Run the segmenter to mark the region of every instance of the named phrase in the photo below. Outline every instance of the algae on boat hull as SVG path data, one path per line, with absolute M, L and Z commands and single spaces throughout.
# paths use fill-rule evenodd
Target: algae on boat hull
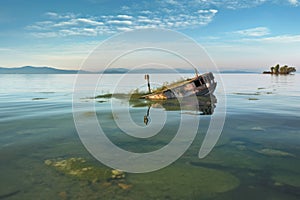
M 98 95 L 94 97 L 95 99 L 100 98 L 112 98 L 112 95 L 114 94 L 109 93 L 108 94 Z
M 139 99 L 143 96 L 149 93 L 145 93 L 135 92 L 133 93 L 113 93 L 113 94 L 111 93 L 99 95 L 95 96 L 94 99 L 100 99 L 98 98 L 108 99 L 112 98 L 123 99 Z

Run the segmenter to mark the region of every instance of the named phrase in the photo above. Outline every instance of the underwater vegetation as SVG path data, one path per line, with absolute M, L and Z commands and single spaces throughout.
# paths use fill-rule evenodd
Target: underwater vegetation
M 61 159 L 49 159 L 44 161 L 45 165 L 55 170 L 61 175 L 80 181 L 88 181 L 90 185 L 95 186 L 101 190 L 105 190 L 109 192 L 117 190 L 128 191 L 126 199 L 157 199 L 166 196 L 171 199 L 178 199 L 199 197 L 200 196 L 205 197 L 213 196 L 219 193 L 227 192 L 239 186 L 239 179 L 229 173 L 219 170 L 202 167 L 187 165 L 172 165 L 162 170 L 150 173 L 138 174 L 126 174 L 122 171 L 98 166 L 89 162 L 83 158 L 79 157 L 71 157 L 73 158 Z M 64 190 L 58 194 L 62 198 L 68 194 Z
M 84 158 L 78 157 L 73 157 L 66 159 L 57 159 L 51 160 L 49 159 L 44 161 L 45 165 L 49 166 L 61 173 L 80 180 L 87 181 L 93 184 L 97 183 L 101 183 L 106 186 L 116 185 L 125 190 L 126 190 L 132 187 L 126 181 L 126 176 L 124 172 L 116 169 L 110 169 L 106 167 L 100 167 L 92 164 L 88 162 Z

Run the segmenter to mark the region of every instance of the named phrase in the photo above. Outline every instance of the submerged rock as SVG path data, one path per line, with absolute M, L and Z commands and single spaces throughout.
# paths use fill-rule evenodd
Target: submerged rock
M 257 152 L 264 155 L 271 156 L 275 156 L 290 157 L 294 157 L 294 155 L 290 153 L 286 152 L 280 150 L 272 149 L 265 148 L 265 149 L 258 150 Z
M 296 174 L 289 173 L 283 172 L 278 172 L 272 176 L 272 178 L 275 182 L 274 185 L 278 186 L 282 186 L 284 184 L 296 187 L 300 187 L 300 176 Z
M 132 185 L 124 178 L 126 177 L 125 172 L 117 169 L 112 169 L 105 167 L 100 167 L 89 162 L 83 158 L 77 157 L 78 158 L 74 158 L 62 159 L 54 159 L 50 160 L 50 159 L 44 161 L 44 164 L 48 166 L 53 168 L 64 175 L 66 175 L 78 179 L 86 186 L 92 183 L 94 186 L 99 185 L 101 189 L 106 188 L 109 192 L 114 190 L 119 191 L 123 191 L 131 189 Z M 58 196 L 62 199 L 66 199 L 68 195 L 64 192 L 60 192 Z
M 244 145 L 246 143 L 243 141 L 233 140 L 235 141 L 231 141 L 232 144 L 237 145 Z
M 67 199 L 67 193 L 64 191 L 60 192 L 59 191 L 58 196 L 61 197 L 59 198 L 63 200 Z
M 125 173 L 124 172 L 120 170 L 115 169 L 111 171 L 112 175 L 111 178 L 114 179 L 121 179 L 125 178 Z
M 93 182 L 93 183 L 99 181 L 105 181 L 111 178 L 112 174 L 110 170 L 107 168 L 95 166 L 93 166 L 86 161 L 85 159 L 81 158 L 70 158 L 66 159 L 48 160 L 44 161 L 45 165 L 50 166 L 54 168 L 58 171 L 63 173 L 64 174 L 72 176 L 78 178 L 82 180 L 87 180 Z
M 248 148 L 244 145 L 237 145 L 236 148 L 240 150 L 246 150 Z
M 52 161 L 50 160 L 45 160 L 44 163 L 49 166 L 50 165 L 52 164 Z
M 130 189 L 132 186 L 133 185 L 122 183 L 118 183 L 118 185 L 121 189 L 126 190 Z

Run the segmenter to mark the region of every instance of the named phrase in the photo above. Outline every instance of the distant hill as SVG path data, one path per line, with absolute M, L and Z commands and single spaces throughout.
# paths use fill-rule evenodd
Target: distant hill
M 100 71 L 97 73 L 114 74 L 120 74 L 124 73 L 135 74 L 147 74 L 145 73 L 152 74 L 158 73 L 162 74 L 177 73 L 194 73 L 194 70 L 186 69 L 176 68 L 172 69 L 164 68 L 166 69 L 154 68 L 134 69 L 132 70 L 126 68 L 111 68 L 104 71 Z
M 186 73 L 193 74 L 195 70 L 191 69 L 175 68 L 174 69 L 164 68 L 153 68 L 135 69 L 131 70 L 126 68 L 110 68 L 103 71 L 93 72 L 81 70 L 65 70 L 49 67 L 42 67 L 26 66 L 22 66 L 24 67 L 8 68 L 1 68 L 0 66 L 0 74 L 78 74 L 76 73 L 90 74 L 97 73 L 102 74 L 100 73 L 107 74 L 123 74 L 127 73 L 132 74 L 159 74 L 157 73 L 163 74 L 182 73 L 182 74 Z M 220 73 L 256 73 L 258 72 L 254 72 L 239 70 L 223 70 L 225 71 L 220 71 Z M 211 71 L 215 73 L 217 72 L 213 71 Z M 202 73 L 201 70 L 200 73 Z
M 24 67 L 8 68 L 1 68 L 0 66 L 0 74 L 77 74 L 78 72 L 88 74 L 96 73 L 111 74 L 123 74 L 127 73 L 134 74 L 141 74 L 150 73 L 148 74 L 155 73 L 194 73 L 194 70 L 180 69 L 182 68 L 170 69 L 149 68 L 141 69 L 135 69 L 131 70 L 126 68 L 110 68 L 103 71 L 93 72 L 86 71 L 80 70 L 65 70 L 49 67 L 40 67 L 26 66 L 22 66 Z
M 129 72 L 129 69 L 123 68 L 111 68 L 107 69 L 103 71 L 99 71 L 98 73 L 109 74 L 124 74 Z
M 0 74 L 77 74 L 78 72 L 78 70 L 65 70 L 48 67 L 40 67 L 26 66 L 22 66 L 24 67 L 10 68 L 0 68 Z

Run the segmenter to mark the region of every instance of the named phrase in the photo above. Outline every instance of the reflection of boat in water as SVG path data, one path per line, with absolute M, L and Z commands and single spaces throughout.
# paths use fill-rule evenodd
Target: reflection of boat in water
M 180 99 L 180 103 L 178 99 L 171 99 L 164 101 L 155 101 L 157 102 L 151 104 L 151 107 L 154 108 L 158 107 L 162 107 L 167 111 L 195 111 L 200 113 L 200 115 L 209 115 L 213 114 L 215 106 L 215 105 L 217 101 L 216 97 L 213 95 L 208 95 L 210 96 L 200 97 L 196 97 L 197 101 L 191 100 L 192 97 L 187 97 Z
M 164 86 L 162 89 L 156 90 L 153 92 L 144 96 L 143 97 L 143 98 L 153 100 L 162 100 L 179 98 L 186 97 L 194 95 L 199 96 L 203 96 L 208 95 L 213 93 L 215 89 L 217 84 L 214 80 L 214 76 L 211 72 L 200 75 L 199 76 L 197 72 L 195 77 L 191 79 L 187 79 L 170 85 Z M 146 80 L 147 78 L 149 91 L 151 91 L 150 88 L 149 79 L 149 75 L 145 75 Z
M 131 106 L 136 107 L 148 107 L 146 115 L 144 117 L 144 122 L 147 126 L 149 119 L 150 108 L 162 108 L 166 110 L 167 111 L 190 111 L 195 112 L 200 115 L 212 115 L 216 106 L 217 100 L 215 96 L 211 94 L 211 95 L 204 96 L 200 96 L 196 97 L 196 101 L 195 101 L 194 97 L 188 97 L 177 99 L 168 99 L 163 101 L 143 100 L 142 99 L 130 102 Z

